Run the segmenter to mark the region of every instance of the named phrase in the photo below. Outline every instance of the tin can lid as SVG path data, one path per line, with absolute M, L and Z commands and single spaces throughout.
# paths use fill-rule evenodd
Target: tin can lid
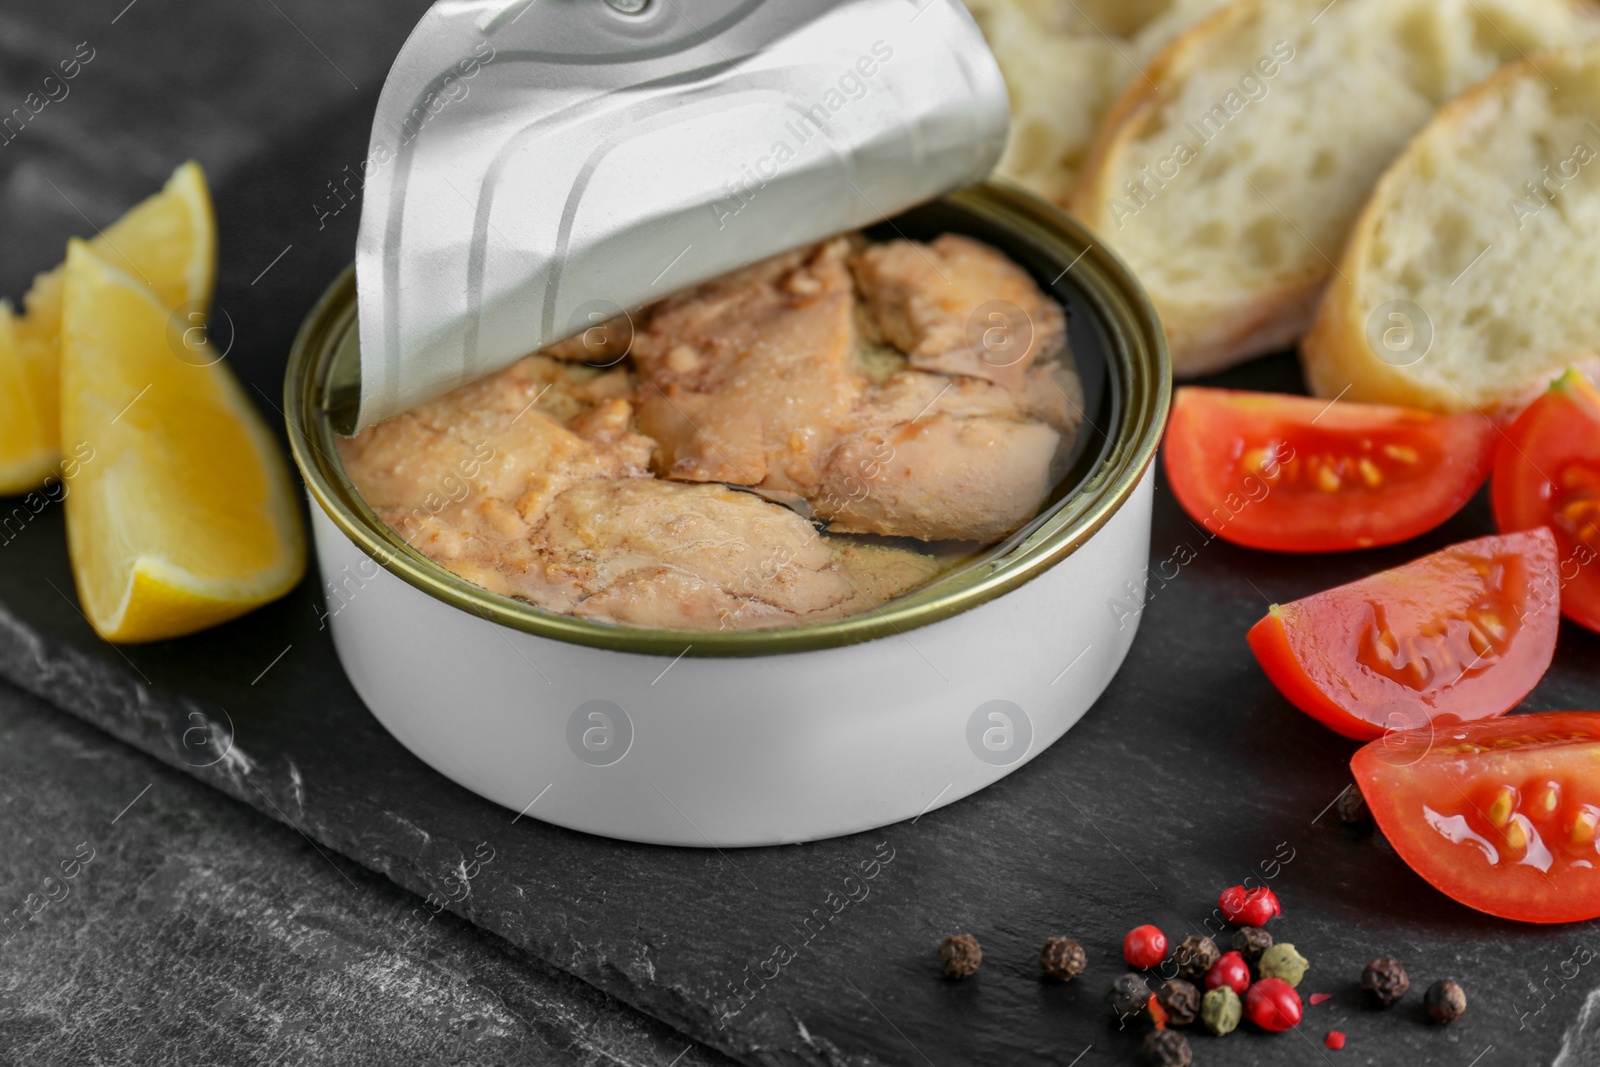
M 361 346 L 359 408 L 338 417 L 340 432 L 355 432 L 670 293 L 805 243 L 873 223 L 990 173 L 1008 133 L 1008 103 L 1002 77 L 974 22 L 957 0 L 438 0 L 410 35 L 384 85 L 362 174 L 363 205 L 356 261 Z

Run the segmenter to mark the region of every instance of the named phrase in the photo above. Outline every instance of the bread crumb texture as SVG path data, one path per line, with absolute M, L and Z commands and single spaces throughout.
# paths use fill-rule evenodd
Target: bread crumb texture
M 1593 7 L 1564 0 L 1339 0 L 1239 0 L 1187 31 L 1158 56 L 1113 108 L 1074 198 L 1073 207 L 1134 267 L 1164 316 L 1179 373 L 1203 373 L 1288 344 L 1302 335 L 1360 209 L 1387 166 L 1445 102 L 1527 52 L 1596 37 L 1600 24 Z
M 1225 0 L 965 0 L 1001 67 L 1011 99 L 1012 131 L 998 173 L 1047 199 L 1065 204 L 1074 188 L 1098 124 L 1128 83 L 1140 78 L 1140 68 L 1163 46 L 1203 15 L 1219 7 Z
M 1362 216 L 1342 265 L 1345 280 L 1335 280 L 1304 352 L 1309 380 L 1326 396 L 1350 386 L 1349 396 L 1449 411 L 1478 409 L 1505 413 L 1530 400 L 1569 365 L 1593 370 L 1600 343 L 1600 304 L 1591 298 L 1590 283 L 1600 270 L 1600 44 L 1534 55 L 1510 67 L 1448 106 L 1411 144 L 1384 178 Z M 1426 353 L 1400 359 L 1382 343 L 1384 311 L 1400 302 L 1427 337 Z

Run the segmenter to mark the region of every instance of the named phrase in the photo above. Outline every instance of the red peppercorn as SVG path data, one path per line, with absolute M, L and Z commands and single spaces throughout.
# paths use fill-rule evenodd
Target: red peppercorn
M 1276 896 L 1270 888 L 1263 887 L 1247 890 L 1242 886 L 1235 886 L 1223 891 L 1219 898 L 1219 909 L 1227 920 L 1237 926 L 1262 927 L 1271 919 L 1281 914 L 1281 906 Z
M 1342 1032 L 1335 1030 L 1331 1030 L 1327 1035 L 1325 1041 L 1326 1047 L 1333 1050 L 1341 1050 L 1345 1047 L 1346 1039 L 1346 1035 Z
M 1251 1021 L 1264 1030 L 1275 1032 L 1287 1030 L 1299 1024 L 1302 1017 L 1302 1004 L 1298 993 L 1285 981 L 1275 978 L 1263 978 L 1249 988 L 1245 1002 L 1245 1011 Z
M 1251 984 L 1250 969 L 1242 954 L 1236 951 L 1231 951 L 1222 955 L 1205 975 L 1204 984 L 1207 991 L 1226 985 L 1239 995 L 1244 995 Z
M 1123 948 L 1125 958 L 1130 965 L 1139 968 L 1149 968 L 1157 966 L 1167 957 L 1167 938 L 1156 926 L 1147 924 L 1131 930 L 1124 939 Z

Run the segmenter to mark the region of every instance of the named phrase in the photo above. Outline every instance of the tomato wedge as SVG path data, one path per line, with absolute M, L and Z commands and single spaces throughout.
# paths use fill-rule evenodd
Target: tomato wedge
M 1328 552 L 1387 545 L 1411 539 L 1439 526 L 1468 502 L 1489 474 L 1498 434 L 1491 420 L 1477 414 L 1438 416 L 1406 408 L 1325 401 L 1286 395 L 1188 387 L 1177 390 L 1166 436 L 1164 460 L 1168 481 L 1185 512 L 1214 535 L 1246 547 L 1287 552 Z
M 1494 463 L 1491 500 L 1497 526 L 1506 532 L 1549 526 L 1558 546 L 1561 611 L 1588 629 L 1600 631 L 1600 392 L 1576 371 L 1569 371 L 1513 423 Z
M 1249 631 L 1248 642 L 1269 678 L 1290 702 L 1344 736 L 1368 741 L 1390 731 L 1500 716 L 1520 701 L 1549 668 L 1560 617 L 1546 590 L 1556 588 L 1556 547 L 1548 529 L 1467 541 L 1397 568 L 1284 605 L 1277 605 Z
M 1538 923 L 1570 922 L 1600 917 L 1600 781 L 1600 712 L 1552 712 L 1514 716 L 1396 735 L 1365 745 L 1351 760 L 1355 779 L 1378 825 L 1401 858 L 1435 888 L 1463 904 L 1499 917 Z

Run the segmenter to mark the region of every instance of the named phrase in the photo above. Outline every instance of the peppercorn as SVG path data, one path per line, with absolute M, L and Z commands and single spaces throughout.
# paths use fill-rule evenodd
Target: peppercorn
M 1165 983 L 1156 993 L 1157 1003 L 1165 1013 L 1167 1023 L 1176 1026 L 1187 1026 L 1194 1022 L 1200 1009 L 1201 997 L 1199 990 L 1190 982 L 1180 979 L 1174 979 Z
M 1271 919 L 1281 914 L 1281 906 L 1275 894 L 1270 888 L 1262 887 L 1247 890 L 1241 885 L 1224 890 L 1219 897 L 1219 909 L 1224 917 L 1233 925 L 1258 927 L 1263 926 Z
M 1297 992 L 1283 980 L 1269 977 L 1260 979 L 1249 988 L 1245 1003 L 1245 1010 L 1251 1021 L 1261 1028 L 1270 1032 L 1280 1032 L 1297 1026 L 1302 1019 L 1303 1007 Z
M 946 976 L 955 979 L 965 978 L 976 972 L 981 964 L 983 956 L 981 948 L 976 938 L 969 934 L 949 936 L 942 942 L 938 953 L 940 964 Z
M 1430 986 L 1424 996 L 1424 1005 L 1426 1013 L 1431 1021 L 1443 1024 L 1453 1022 L 1464 1014 L 1467 1004 L 1466 995 L 1461 986 L 1452 980 L 1438 980 Z
M 1249 962 L 1253 964 L 1259 963 L 1262 954 L 1274 944 L 1273 936 L 1263 928 L 1255 927 L 1242 927 L 1233 934 L 1231 942 L 1232 949 L 1238 952 Z
M 1201 1008 L 1201 1020 L 1208 1030 L 1219 1037 L 1225 1035 L 1236 1029 L 1242 1019 L 1242 1003 L 1238 995 L 1231 987 L 1224 985 L 1208 991 L 1203 998 Z
M 1040 956 L 1040 964 L 1046 975 L 1063 982 L 1071 981 L 1080 975 L 1086 967 L 1086 954 L 1080 944 L 1068 937 L 1050 937 L 1044 943 Z
M 1336 801 L 1335 809 L 1340 822 L 1356 828 L 1369 827 L 1374 820 L 1364 797 L 1356 786 L 1352 785 Z
M 1237 994 L 1242 994 L 1249 988 L 1251 980 L 1249 966 L 1238 952 L 1230 952 L 1222 955 L 1205 976 L 1204 983 L 1208 990 L 1227 985 Z
M 1382 957 L 1371 960 L 1362 973 L 1361 986 L 1370 1005 L 1379 1008 L 1388 1008 L 1405 996 L 1409 989 L 1409 980 L 1402 965 L 1392 959 Z
M 1190 935 L 1180 942 L 1173 956 L 1178 968 L 1178 976 L 1191 982 L 1200 982 L 1221 955 L 1219 948 L 1211 938 L 1201 935 Z
M 1139 974 L 1129 973 L 1121 976 L 1112 983 L 1106 995 L 1107 1002 L 1113 1015 L 1121 1021 L 1136 1018 L 1143 1013 L 1151 996 L 1151 992 L 1143 977 Z
M 1131 929 L 1124 938 L 1123 949 L 1125 958 L 1130 965 L 1139 968 L 1151 968 L 1161 963 L 1167 956 L 1167 938 L 1156 926 L 1147 924 Z
M 1181 1034 L 1174 1031 L 1161 1030 L 1151 1032 L 1145 1035 L 1140 1048 L 1141 1061 L 1149 1067 L 1189 1067 L 1192 1063 L 1192 1053 L 1186 1038 Z
M 1309 962 L 1297 951 L 1292 943 L 1278 943 L 1263 952 L 1259 961 L 1259 972 L 1262 977 L 1274 977 L 1282 979 L 1292 986 L 1298 986 L 1309 966 Z

